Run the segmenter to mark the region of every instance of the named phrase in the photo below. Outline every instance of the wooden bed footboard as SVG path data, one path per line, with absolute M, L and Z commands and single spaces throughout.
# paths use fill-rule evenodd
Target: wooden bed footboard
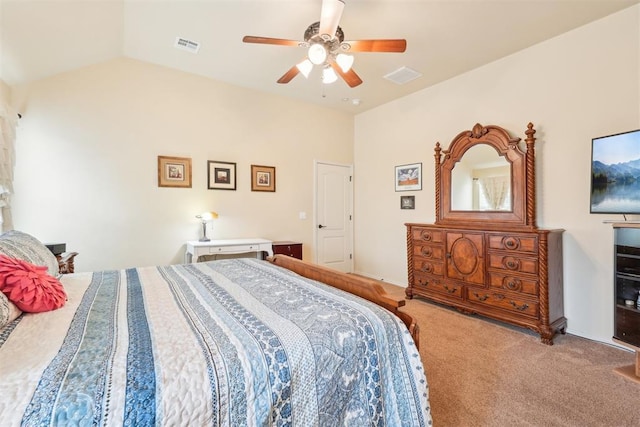
M 390 311 L 400 318 L 406 325 L 413 338 L 417 348 L 419 348 L 419 326 L 412 316 L 404 312 L 399 311 L 399 308 L 405 305 L 405 299 L 397 299 L 387 294 L 382 285 L 375 280 L 355 275 L 348 274 L 322 266 L 304 261 L 288 256 L 282 254 L 268 257 L 267 260 L 274 264 L 292 271 L 304 277 L 321 282 L 363 298 L 375 303 Z

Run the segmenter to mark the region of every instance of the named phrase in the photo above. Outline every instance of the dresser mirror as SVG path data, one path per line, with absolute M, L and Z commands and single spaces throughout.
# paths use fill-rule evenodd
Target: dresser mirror
M 451 206 L 453 211 L 510 211 L 512 206 L 511 197 L 511 164 L 490 145 L 486 144 L 477 144 L 466 151 L 451 171 Z
M 471 130 L 462 132 L 454 138 L 447 149 L 442 149 L 438 142 L 435 149 L 436 169 L 436 224 L 482 226 L 488 229 L 495 227 L 510 227 L 535 228 L 535 172 L 534 155 L 535 131 L 531 122 L 526 130 L 525 151 L 519 146 L 521 138 L 513 137 L 504 129 L 498 126 L 483 126 L 477 123 Z M 481 185 L 486 185 L 485 190 L 497 193 L 489 199 L 480 197 Z

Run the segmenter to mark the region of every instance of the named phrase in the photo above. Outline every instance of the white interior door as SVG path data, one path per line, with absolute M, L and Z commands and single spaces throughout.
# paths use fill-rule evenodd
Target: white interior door
M 316 192 L 314 217 L 315 221 L 315 245 L 316 263 L 344 272 L 353 272 L 353 196 L 352 165 L 344 165 L 316 162 Z

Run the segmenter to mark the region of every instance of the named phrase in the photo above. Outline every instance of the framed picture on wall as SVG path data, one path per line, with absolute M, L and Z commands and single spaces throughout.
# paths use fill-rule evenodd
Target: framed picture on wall
M 208 189 L 232 190 L 236 190 L 236 163 L 217 161 L 208 161 Z
M 422 189 L 422 172 L 421 174 L 422 163 L 416 163 L 410 164 L 395 166 L 395 191 L 413 191 Z
M 415 209 L 415 196 L 401 196 L 401 209 Z
M 251 191 L 258 191 L 275 192 L 276 185 L 275 176 L 275 167 L 258 165 L 251 165 Z
M 163 156 L 158 156 L 158 187 L 171 187 L 192 188 L 192 179 L 191 158 Z

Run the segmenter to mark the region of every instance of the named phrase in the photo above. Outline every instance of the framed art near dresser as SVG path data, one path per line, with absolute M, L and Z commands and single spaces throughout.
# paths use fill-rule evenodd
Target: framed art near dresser
M 401 196 L 401 209 L 415 209 L 415 196 Z
M 192 182 L 191 159 L 192 158 L 163 156 L 158 156 L 158 187 L 173 187 L 192 188 Z
M 236 163 L 217 161 L 208 161 L 208 189 L 232 190 L 236 190 Z
M 422 189 L 422 163 L 416 163 L 410 164 L 395 166 L 395 191 L 413 191 Z

